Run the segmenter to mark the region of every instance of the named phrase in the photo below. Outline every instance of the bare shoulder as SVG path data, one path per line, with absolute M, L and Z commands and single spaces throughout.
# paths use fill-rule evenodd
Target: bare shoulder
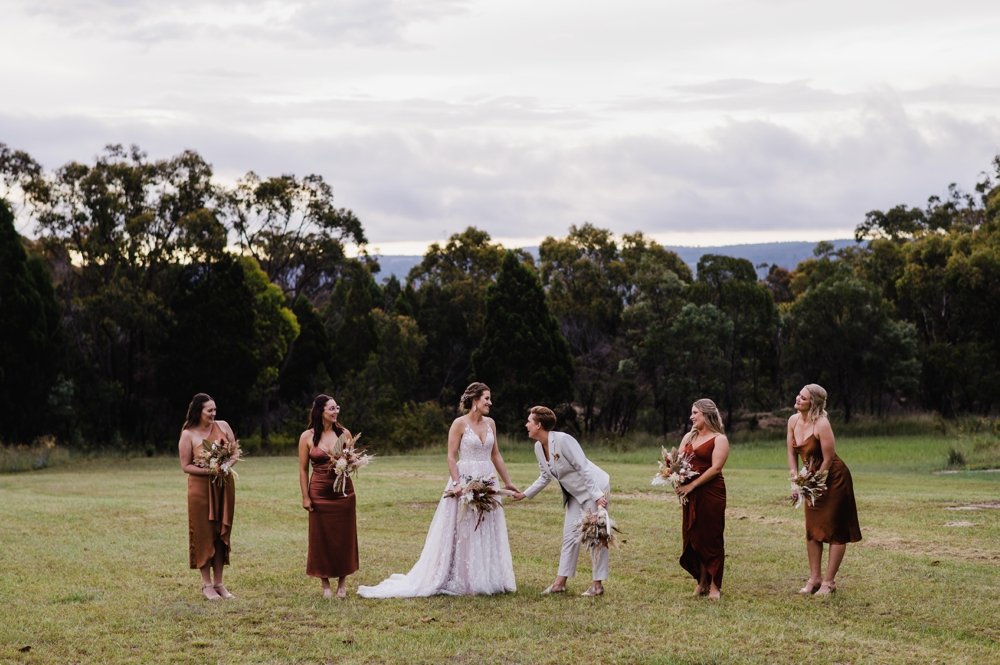
M 829 434 L 833 432 L 831 424 L 829 420 L 826 416 L 820 416 L 814 423 L 814 431 L 820 435 Z
M 727 448 L 730 446 L 730 443 L 727 436 L 724 434 L 718 434 L 715 438 L 715 444 L 717 447 L 721 446 Z
M 490 417 L 483 417 L 486 422 L 489 428 L 496 432 L 496 427 L 494 419 Z
M 300 434 L 299 441 L 300 444 L 305 443 L 312 443 L 313 429 L 307 429 Z
M 787 423 L 789 428 L 794 427 L 797 423 L 801 415 L 797 412 L 790 416 Z
M 193 441 L 193 436 L 190 430 L 186 429 L 183 429 L 180 435 L 179 440 L 179 446 L 188 445 L 192 445 Z
M 225 434 L 235 439 L 235 434 L 228 422 L 221 420 L 216 420 L 216 422 Z
M 464 416 L 460 416 L 455 418 L 450 428 L 451 431 L 464 430 L 466 425 L 466 421 Z

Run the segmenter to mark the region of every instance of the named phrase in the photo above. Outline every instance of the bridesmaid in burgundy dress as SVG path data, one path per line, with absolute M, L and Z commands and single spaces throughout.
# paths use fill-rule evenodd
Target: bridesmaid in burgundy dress
M 342 598 L 346 596 L 346 577 L 359 569 L 359 562 L 356 520 L 356 498 L 352 482 L 348 476 L 343 493 L 333 491 L 334 472 L 332 468 L 333 456 L 337 453 L 341 435 L 351 436 L 349 431 L 337 422 L 340 407 L 332 397 L 320 395 L 314 399 L 310 414 L 310 428 L 300 435 L 299 446 L 300 486 L 303 508 L 309 511 L 308 551 L 306 574 L 321 579 L 324 598 L 333 596 L 329 578 L 338 578 L 337 597 Z M 311 478 L 309 472 L 310 464 L 312 468 Z
M 679 564 L 697 580 L 696 595 L 706 595 L 713 600 L 720 599 L 725 557 L 724 542 L 726 491 L 722 470 L 729 453 L 729 443 L 724 431 L 721 415 L 711 399 L 698 399 L 691 407 L 692 430 L 682 439 L 681 452 L 692 455 L 692 468 L 700 473 L 688 482 L 674 489 L 680 498 L 687 497 L 687 503 L 682 506 L 682 529 L 683 549 Z
M 847 543 L 862 540 L 850 471 L 835 453 L 835 439 L 825 408 L 828 393 L 818 384 L 808 384 L 797 394 L 795 401 L 796 413 L 789 418 L 787 430 L 788 465 L 793 478 L 797 473 L 797 458 L 801 457 L 802 463 L 815 471 L 827 471 L 827 489 L 816 502 L 815 506 L 804 505 L 807 550 L 810 572 L 809 581 L 798 593 L 824 595 L 836 592 L 835 578 L 846 551 Z M 823 543 L 830 543 L 826 575 L 821 578 Z

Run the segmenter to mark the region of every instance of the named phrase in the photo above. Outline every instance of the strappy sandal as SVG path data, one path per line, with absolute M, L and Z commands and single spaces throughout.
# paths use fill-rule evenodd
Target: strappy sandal
M 229 592 L 223 584 L 217 584 L 213 585 L 215 590 L 220 597 L 227 600 L 235 599 L 237 597 Z
M 217 592 L 213 584 L 203 584 L 202 589 L 202 593 L 206 600 L 213 601 L 221 600 L 222 596 Z
M 823 581 L 815 594 L 815 595 L 820 596 L 825 596 L 834 594 L 836 591 L 836 582 L 827 582 Z

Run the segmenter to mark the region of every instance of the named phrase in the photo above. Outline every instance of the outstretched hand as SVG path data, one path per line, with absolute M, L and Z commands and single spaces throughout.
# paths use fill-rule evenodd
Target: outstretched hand
M 525 499 L 526 495 L 522 492 L 518 491 L 515 490 L 513 496 L 512 494 L 512 499 L 515 501 L 519 501 Z

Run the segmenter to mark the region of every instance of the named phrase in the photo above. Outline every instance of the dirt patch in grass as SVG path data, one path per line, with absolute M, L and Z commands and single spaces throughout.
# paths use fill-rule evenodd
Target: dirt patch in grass
M 964 504 L 956 506 L 947 506 L 945 510 L 961 510 L 966 511 L 973 510 L 971 511 L 987 509 L 1000 509 L 1000 500 L 995 500 L 991 501 L 981 502 L 976 503 Z
M 864 538 L 859 545 L 888 551 L 894 551 L 923 556 L 937 560 L 943 558 L 970 561 L 1000 561 L 1000 554 L 993 550 L 970 547 L 961 547 L 951 544 L 935 543 L 905 539 L 897 536 L 865 534 Z
M 726 520 L 750 520 L 760 524 L 786 524 L 793 523 L 798 524 L 802 522 L 802 518 L 801 514 L 795 514 L 795 517 L 791 517 L 787 518 L 762 515 L 748 511 L 736 508 L 726 508 Z

